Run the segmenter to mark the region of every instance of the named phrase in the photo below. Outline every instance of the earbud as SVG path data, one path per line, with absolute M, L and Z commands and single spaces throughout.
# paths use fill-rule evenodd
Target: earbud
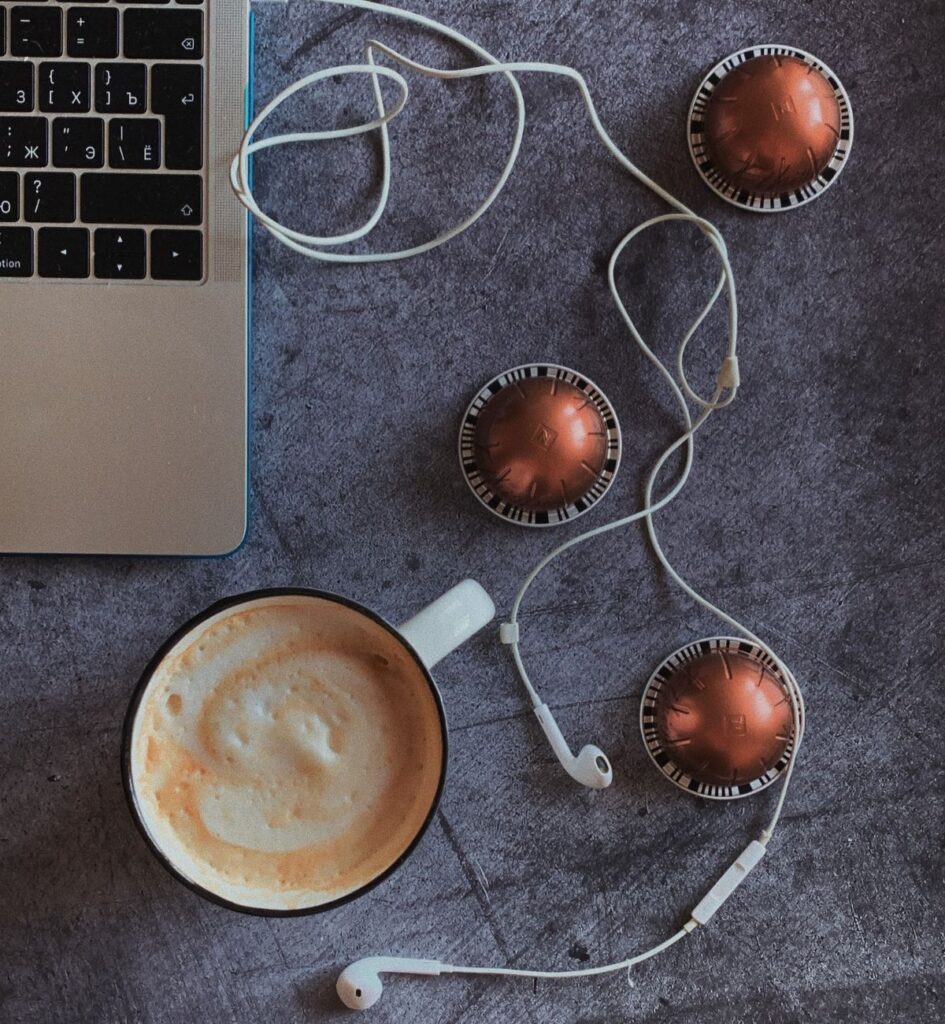
M 571 777 L 583 785 L 593 789 L 604 789 L 612 783 L 613 774 L 609 760 L 600 748 L 592 744 L 584 745 L 577 756 L 573 755 L 556 721 L 547 705 L 542 703 L 535 706 L 535 714 L 559 761 Z
M 440 961 L 391 957 L 376 956 L 361 959 L 347 966 L 339 976 L 336 983 L 336 990 L 339 997 L 347 1008 L 361 1010 L 368 1009 L 377 1003 L 382 994 L 383 984 L 380 977 L 380 973 L 389 973 L 437 976 L 442 972 L 444 966 Z

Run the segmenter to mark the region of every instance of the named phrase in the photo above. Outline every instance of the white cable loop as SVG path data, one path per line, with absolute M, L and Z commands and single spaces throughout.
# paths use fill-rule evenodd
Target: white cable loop
M 536 706 L 541 703 L 521 657 L 518 620 L 524 595 L 542 570 L 561 554 L 578 544 L 643 519 L 655 555 L 671 579 L 694 601 L 770 654 L 786 679 L 794 723 L 794 742 L 772 819 L 759 838 L 766 845 L 779 821 L 803 736 L 805 720 L 803 699 L 793 673 L 753 632 L 698 593 L 672 566 L 659 542 L 653 517 L 682 491 L 692 468 L 695 436 L 713 413 L 730 405 L 738 391 L 737 350 L 738 312 L 734 276 L 724 240 L 716 227 L 693 212 L 633 164 L 604 129 L 583 75 L 570 67 L 540 62 L 501 62 L 471 39 L 433 19 L 370 0 L 319 0 L 323 2 L 392 16 L 436 32 L 465 48 L 485 64 L 460 69 L 437 69 L 415 61 L 376 41 L 366 43 L 363 64 L 341 66 L 309 74 L 275 96 L 252 121 L 231 164 L 230 179 L 238 198 L 275 238 L 300 254 L 325 262 L 360 264 L 403 259 L 430 251 L 462 233 L 483 216 L 505 186 L 520 152 L 525 126 L 525 101 L 515 74 L 540 73 L 562 76 L 577 84 L 593 128 L 608 151 L 630 174 L 677 211 L 648 219 L 628 233 L 617 246 L 608 264 L 608 286 L 622 319 L 645 357 L 666 381 L 683 414 L 684 430 L 657 459 L 646 481 L 644 505 L 638 511 L 575 536 L 553 549 L 529 572 L 515 598 L 502 641 L 508 644 L 525 688 Z M 416 74 L 450 81 L 500 73 L 510 85 L 515 103 L 516 119 L 509 155 L 494 187 L 474 212 L 429 241 L 391 252 L 348 253 L 329 250 L 365 238 L 381 220 L 389 197 L 391 181 L 389 125 L 409 99 L 407 82 L 399 72 L 375 63 L 375 51 Z M 339 235 L 317 236 L 293 230 L 261 210 L 253 194 L 248 161 L 254 153 L 291 144 L 349 137 L 375 130 L 381 132 L 382 180 L 378 205 L 364 226 Z M 656 225 L 677 221 L 693 224 L 703 233 L 719 257 L 722 272 L 711 296 L 682 338 L 675 357 L 676 378 L 648 346 L 624 306 L 615 281 L 615 265 L 630 241 Z M 378 117 L 350 128 L 290 133 L 253 141 L 268 118 L 297 91 L 338 75 L 370 75 Z M 703 398 L 690 386 L 684 366 L 688 344 L 724 292 L 727 298 L 728 322 L 726 351 L 711 398 Z M 445 972 L 545 978 L 588 977 L 628 968 L 669 948 L 697 926 L 692 919 L 663 943 L 619 963 L 580 970 L 556 972 L 446 965 Z M 678 479 L 661 499 L 653 500 L 653 490 L 668 458 L 685 446 L 684 466 Z M 398 84 L 401 93 L 391 110 L 386 110 L 379 80 L 384 77 Z M 693 421 L 686 398 L 702 410 Z
M 345 244 L 363 237 L 377 225 L 386 207 L 390 185 L 390 155 L 386 124 L 404 108 L 409 92 L 406 80 L 395 70 L 368 65 L 347 65 L 322 70 L 306 76 L 285 89 L 264 107 L 247 128 L 238 151 L 230 166 L 231 185 L 242 203 L 276 238 L 298 251 L 308 254 L 311 246 Z M 382 127 L 382 164 L 383 168 L 381 192 L 375 211 L 362 227 L 346 234 L 331 236 L 314 236 L 292 230 L 263 212 L 256 201 L 250 185 L 249 156 L 261 150 L 294 143 L 352 136 Z M 253 142 L 253 137 L 263 123 L 283 102 L 302 89 L 338 74 L 370 74 L 380 116 L 372 121 L 346 129 L 292 133 Z M 401 92 L 398 102 L 389 113 L 384 111 L 378 75 L 391 79 L 400 86 Z

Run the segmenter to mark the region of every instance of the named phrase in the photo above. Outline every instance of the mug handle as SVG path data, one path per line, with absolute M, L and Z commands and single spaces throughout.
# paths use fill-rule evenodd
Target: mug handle
M 471 579 L 466 579 L 455 586 L 399 627 L 399 631 L 415 650 L 426 667 L 430 669 L 493 619 L 496 611 L 493 601 L 479 583 Z

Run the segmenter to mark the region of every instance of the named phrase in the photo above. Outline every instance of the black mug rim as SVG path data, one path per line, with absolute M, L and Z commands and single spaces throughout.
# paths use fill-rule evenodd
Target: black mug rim
M 220 906 L 248 915 L 266 917 L 301 917 L 328 911 L 353 901 L 376 887 L 397 871 L 413 852 L 426 832 L 439 806 L 445 783 L 448 761 L 448 726 L 441 694 L 429 670 L 414 647 L 400 631 L 372 609 L 343 595 L 311 588 L 286 587 L 282 588 L 263 588 L 232 595 L 214 603 L 184 623 L 169 636 L 150 659 L 136 684 L 124 718 L 121 747 L 121 769 L 124 792 L 132 819 L 151 852 L 173 878 L 200 896 Z M 326 903 L 300 908 L 263 908 L 240 904 L 208 889 L 184 875 L 157 844 L 148 831 L 137 803 L 132 780 L 132 734 L 141 702 L 155 672 L 174 646 L 201 623 L 227 609 L 258 600 L 281 596 L 296 596 L 327 600 L 340 604 L 366 616 L 396 638 L 410 654 L 420 669 L 434 700 L 440 724 L 443 752 L 439 778 L 428 813 L 411 841 L 398 858 L 374 878 L 348 893 Z

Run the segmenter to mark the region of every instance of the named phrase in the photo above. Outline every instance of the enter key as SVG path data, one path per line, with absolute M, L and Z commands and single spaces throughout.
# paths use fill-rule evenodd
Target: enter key
M 155 64 L 152 69 L 152 111 L 165 117 L 164 161 L 167 168 L 177 170 L 199 170 L 203 165 L 203 67 L 199 65 L 175 64 Z

